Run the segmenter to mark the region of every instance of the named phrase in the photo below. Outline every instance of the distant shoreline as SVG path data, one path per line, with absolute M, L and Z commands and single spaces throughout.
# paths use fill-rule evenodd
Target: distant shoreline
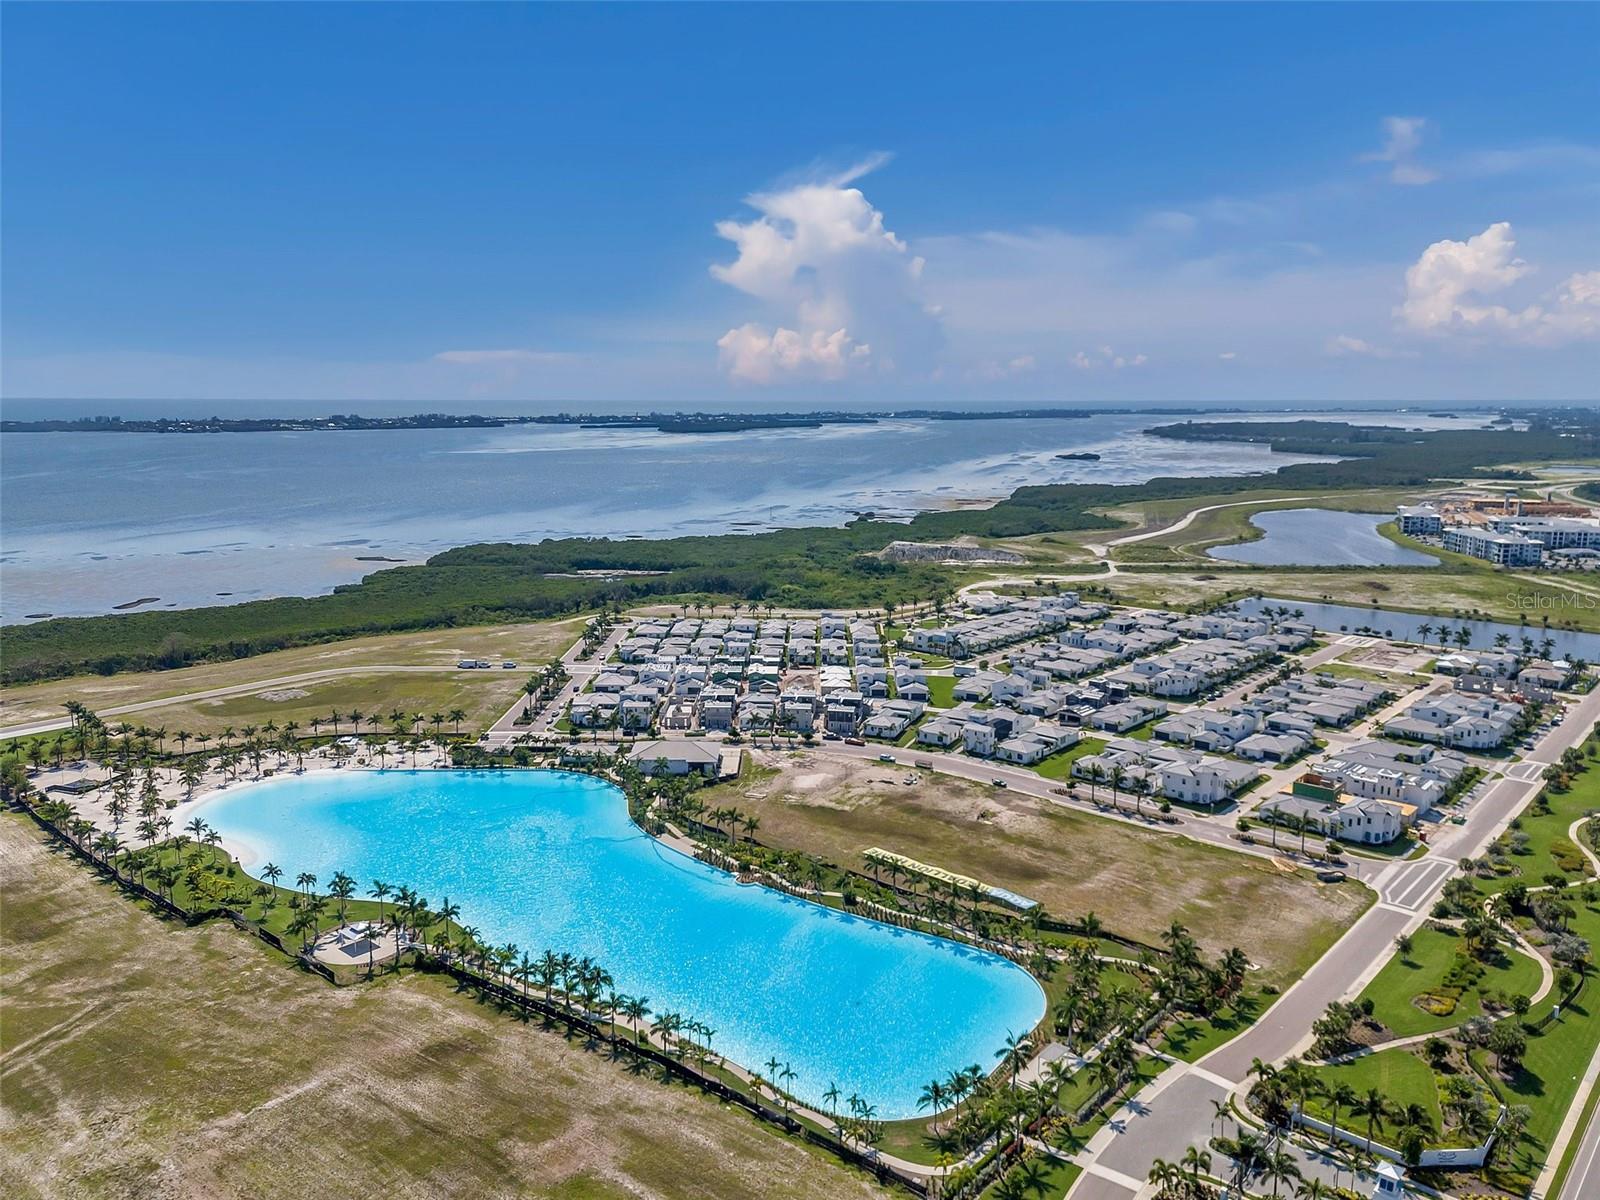
M 658 412 L 627 414 L 562 413 L 536 416 L 426 413 L 392 417 L 364 417 L 354 413 L 312 417 L 196 418 L 122 418 L 108 415 L 30 420 L 0 420 L 0 433 L 145 433 L 178 434 L 375 431 L 437 429 L 489 429 L 523 425 L 562 425 L 594 430 L 642 430 L 686 434 L 735 433 L 766 429 L 812 429 L 830 425 L 872 425 L 884 420 L 966 421 L 1084 419 L 1099 415 L 1148 415 L 1152 417 L 1236 413 L 1244 410 L 1188 407 L 1157 409 L 1085 409 L 1053 407 L 1033 409 L 975 410 L 909 409 L 848 412 L 838 410 L 756 413 L 718 412 Z

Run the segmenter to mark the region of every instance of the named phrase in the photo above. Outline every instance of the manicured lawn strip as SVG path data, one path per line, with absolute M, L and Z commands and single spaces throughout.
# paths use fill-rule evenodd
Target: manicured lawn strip
M 929 706 L 937 708 L 949 708 L 954 706 L 953 690 L 956 682 L 954 676 L 940 675 L 929 675 L 926 680 L 929 691 Z
M 950 1158 L 932 1142 L 933 1124 L 931 1117 L 918 1117 L 886 1123 L 883 1139 L 878 1143 L 879 1149 L 910 1161 L 939 1166 Z M 1102 964 L 1099 974 L 1099 986 L 1102 996 L 1124 989 L 1142 997 L 1149 989 L 1149 979 L 1140 973 L 1111 964 Z M 1087 1101 L 1093 1090 L 1088 1071 L 1080 1071 L 1062 1090 L 1061 1109 L 1068 1112 Z M 1041 981 L 1045 989 L 1047 1006 L 1051 1007 L 1066 992 L 1071 980 L 1071 971 L 1063 966 Z M 1097 945 L 1098 953 L 1127 956 L 1132 952 L 1119 944 L 1101 940 Z M 949 1115 L 941 1115 L 939 1122 L 941 1128 L 948 1123 Z M 993 1064 L 978 1064 L 987 1068 Z M 1082 940 L 1067 938 L 1068 942 Z
M 1508 1083 L 1489 1067 L 1484 1069 L 1504 1104 L 1527 1104 L 1532 1114 L 1518 1150 L 1514 1171 L 1534 1177 L 1550 1153 L 1551 1144 L 1576 1094 L 1578 1083 L 1600 1040 L 1600 1014 L 1596 1014 L 1596 991 L 1591 977 L 1556 1022 L 1543 1023 L 1559 998 L 1554 992 L 1535 1005 L 1523 1021 L 1528 1047 L 1521 1068 Z M 1549 852 L 1573 821 L 1600 803 L 1600 766 L 1593 765 L 1576 776 L 1568 792 L 1545 791 L 1551 812 L 1534 816 L 1537 799 L 1519 817 L 1519 828 L 1530 835 L 1529 854 L 1513 858 L 1523 864 L 1523 876 L 1473 880 L 1481 896 L 1499 893 L 1519 878 L 1534 885 L 1545 871 L 1558 869 Z M 1600 944 L 1600 907 L 1583 902 L 1580 889 L 1568 889 L 1565 897 L 1575 910 L 1569 929 L 1595 946 Z M 1568 880 L 1586 877 L 1581 871 L 1566 871 Z M 1596 743 L 1592 739 L 1582 748 L 1586 751 Z
M 1566 1178 L 1576 1155 L 1583 1142 L 1584 1133 L 1596 1118 L 1596 1113 L 1600 1106 L 1600 1086 L 1595 1086 L 1590 1091 L 1583 1110 L 1563 1153 L 1561 1160 L 1546 1194 L 1551 1197 L 1562 1197 Z
M 1462 938 L 1457 931 L 1424 925 L 1412 937 L 1412 950 L 1408 956 L 1394 955 L 1363 992 L 1361 998 L 1374 1001 L 1373 1015 L 1399 1037 L 1449 1029 L 1482 1012 L 1482 995 L 1486 992 L 1532 995 L 1537 989 L 1541 975 L 1537 964 L 1516 949 L 1502 946 L 1499 958 L 1481 963 L 1486 971 L 1480 982 L 1463 993 L 1454 1012 L 1435 1017 L 1412 1002 L 1418 994 L 1440 987 L 1461 950 Z
M 155 859 L 145 873 L 144 883 L 153 890 L 159 890 L 187 912 L 204 912 L 225 904 L 240 911 L 245 917 L 279 936 L 288 946 L 297 947 L 303 936 L 289 932 L 296 913 L 294 902 L 302 896 L 299 888 L 269 885 L 248 874 L 229 853 L 219 848 L 188 846 L 181 851 L 171 841 L 155 846 Z M 377 920 L 381 914 L 378 902 L 354 897 L 345 903 L 345 923 Z M 326 898 L 329 879 L 319 879 L 310 891 L 325 899 L 320 928 L 325 932 L 339 924 L 338 901 Z M 179 867 L 179 875 L 169 893 L 157 887 L 151 872 L 154 866 Z M 198 855 L 201 869 L 193 886 L 186 865 Z M 367 897 L 372 880 L 357 880 L 356 897 Z M 383 917 L 393 915 L 394 905 L 386 901 L 382 907 Z M 436 904 L 443 904 L 445 897 L 426 897 Z M 452 934 L 460 928 L 453 921 L 450 927 Z

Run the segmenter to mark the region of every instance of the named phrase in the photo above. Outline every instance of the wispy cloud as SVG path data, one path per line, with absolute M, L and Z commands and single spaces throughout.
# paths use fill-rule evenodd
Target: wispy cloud
M 1439 178 L 1438 173 L 1417 163 L 1415 158 L 1430 124 L 1425 118 L 1410 116 L 1387 116 L 1381 121 L 1385 144 L 1378 150 L 1361 156 L 1361 161 L 1390 163 L 1389 178 L 1396 184 L 1413 186 L 1431 183 Z

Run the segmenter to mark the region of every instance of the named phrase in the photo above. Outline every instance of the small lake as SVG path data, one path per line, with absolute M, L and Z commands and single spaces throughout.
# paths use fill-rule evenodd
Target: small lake
M 284 777 L 223 794 L 204 806 L 204 815 L 253 873 L 272 860 L 289 880 L 309 871 L 325 884 L 340 869 L 359 879 L 364 897 L 372 879 L 412 887 L 437 906 L 447 897 L 489 945 L 516 944 L 536 958 L 546 949 L 591 957 L 614 976 L 616 991 L 647 998 L 652 1013 L 677 1011 L 715 1029 L 712 1049 L 756 1070 L 773 1056 L 796 1072 L 792 1092 L 819 1105 L 830 1083 L 875 1105 L 879 1119 L 912 1117 L 925 1083 L 977 1062 L 989 1069 L 1008 1032 L 1029 1032 L 1044 1014 L 1045 994 L 1030 974 L 1001 957 L 750 886 L 656 842 L 631 822 L 620 790 L 591 776 L 551 771 L 349 771 Z
M 1212 558 L 1259 565 L 1332 566 L 1437 566 L 1440 560 L 1389 540 L 1377 531 L 1378 526 L 1394 518 L 1390 515 L 1307 508 L 1264 511 L 1253 515 L 1250 522 L 1265 534 L 1258 540 L 1210 548 L 1207 553 Z
M 1246 615 L 1257 615 L 1266 607 L 1287 607 L 1304 613 L 1302 618 L 1318 629 L 1330 632 L 1352 632 L 1362 629 L 1374 629 L 1380 634 L 1404 641 L 1420 642 L 1419 628 L 1424 623 L 1430 625 L 1429 644 L 1438 644 L 1437 630 L 1442 622 L 1452 629 L 1467 628 L 1471 636 L 1469 649 L 1493 649 L 1495 635 L 1505 633 L 1511 640 L 1511 649 L 1518 649 L 1523 636 L 1531 638 L 1536 645 L 1549 635 L 1557 657 L 1580 657 L 1591 663 L 1600 661 L 1600 634 L 1554 629 L 1546 630 L 1539 621 L 1532 620 L 1525 626 L 1507 622 L 1459 619 L 1385 609 L 1266 597 L 1241 600 L 1231 607 Z

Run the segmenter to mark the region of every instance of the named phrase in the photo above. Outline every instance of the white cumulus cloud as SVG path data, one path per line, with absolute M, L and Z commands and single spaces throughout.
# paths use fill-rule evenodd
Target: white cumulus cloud
M 769 332 L 753 322 L 726 332 L 718 341 L 719 359 L 724 369 L 734 378 L 753 383 L 770 383 L 784 377 L 842 378 L 852 366 L 870 361 L 871 349 L 868 344 L 855 342 L 843 328 L 827 333 L 817 329 L 806 335 L 792 329 L 780 327 Z
M 1405 273 L 1406 297 L 1395 313 L 1402 323 L 1414 331 L 1432 334 L 1471 333 L 1534 345 L 1556 345 L 1600 337 L 1600 270 L 1572 274 L 1544 303 L 1515 308 L 1489 300 L 1529 275 L 1534 269 L 1516 254 L 1515 237 L 1510 222 L 1497 222 L 1463 242 L 1446 239 L 1431 244 Z
M 885 224 L 884 217 L 853 184 L 887 159 L 878 155 L 837 175 L 747 197 L 747 203 L 760 214 L 750 221 L 719 221 L 715 231 L 738 249 L 734 262 L 711 266 L 713 277 L 764 303 L 770 322 L 751 321 L 726 333 L 718 342 L 722 365 L 734 378 L 761 384 L 792 378 L 839 378 L 856 368 L 925 367 L 940 339 L 938 316 L 922 299 L 922 261 Z
M 1415 155 L 1421 146 L 1428 123 L 1424 117 L 1386 116 L 1381 123 L 1385 138 L 1383 146 L 1379 150 L 1362 156 L 1362 161 L 1390 163 L 1390 180 L 1396 184 L 1416 186 L 1434 182 L 1439 174 L 1415 162 Z

